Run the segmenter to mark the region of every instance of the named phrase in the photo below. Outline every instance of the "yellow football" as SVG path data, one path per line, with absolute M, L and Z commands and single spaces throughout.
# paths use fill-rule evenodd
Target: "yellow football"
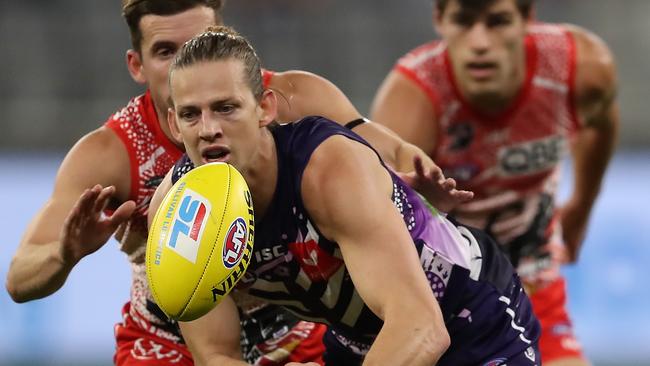
M 243 177 L 233 166 L 225 163 L 210 163 L 193 169 L 177 181 L 166 195 L 155 215 L 149 231 L 146 254 L 146 270 L 150 288 L 156 303 L 170 318 L 183 321 L 194 320 L 204 315 L 216 306 L 225 295 L 229 293 L 244 273 L 250 261 L 253 247 L 254 218 L 251 194 Z

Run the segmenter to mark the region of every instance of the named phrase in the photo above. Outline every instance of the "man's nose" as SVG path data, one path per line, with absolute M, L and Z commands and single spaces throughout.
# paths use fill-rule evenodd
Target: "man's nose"
M 468 43 L 472 51 L 479 53 L 485 53 L 490 47 L 490 40 L 487 27 L 484 23 L 479 21 L 473 24 L 469 31 L 468 36 Z
M 206 140 L 211 141 L 222 136 L 223 132 L 221 122 L 210 113 L 202 113 L 201 124 L 199 134 L 202 139 Z

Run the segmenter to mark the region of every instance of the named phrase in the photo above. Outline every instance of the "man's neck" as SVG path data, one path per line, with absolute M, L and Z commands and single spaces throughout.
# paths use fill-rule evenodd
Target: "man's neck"
M 278 173 L 278 159 L 275 141 L 271 133 L 268 129 L 262 129 L 263 137 L 250 168 L 241 172 L 245 179 L 251 191 L 256 218 L 262 218 L 266 213 L 273 199 L 276 190 Z
M 184 145 L 180 142 L 175 140 L 172 135 L 170 129 L 167 119 L 167 108 L 159 108 L 153 100 L 152 101 L 158 120 L 159 125 L 162 131 L 169 141 L 170 141 L 180 149 L 184 151 Z

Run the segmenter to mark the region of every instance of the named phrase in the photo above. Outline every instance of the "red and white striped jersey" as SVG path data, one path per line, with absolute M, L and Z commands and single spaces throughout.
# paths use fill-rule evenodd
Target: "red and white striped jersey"
M 476 198 L 452 213 L 462 222 L 485 229 L 507 248 L 522 277 L 527 280 L 550 279 L 557 275 L 557 260 L 560 254 L 555 252 L 549 243 L 561 244 L 561 231 L 556 222 L 554 202 L 560 164 L 572 135 L 579 127 L 574 102 L 574 85 L 576 62 L 574 39 L 569 31 L 560 25 L 537 23 L 530 26 L 525 40 L 526 62 L 526 75 L 524 84 L 510 106 L 497 116 L 487 116 L 471 106 L 460 93 L 452 69 L 444 41 L 434 41 L 416 48 L 398 61 L 396 70 L 419 86 L 427 95 L 434 107 L 437 126 L 435 151 L 432 157 L 448 176 L 456 179 L 460 187 L 474 191 Z M 504 230 L 503 226 L 512 226 L 512 230 Z

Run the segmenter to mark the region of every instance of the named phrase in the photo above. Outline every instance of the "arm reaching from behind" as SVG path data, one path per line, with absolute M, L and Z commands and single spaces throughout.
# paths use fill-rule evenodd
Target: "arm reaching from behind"
M 6 288 L 13 300 L 17 302 L 22 302 L 45 297 L 57 291 L 64 283 L 72 269 L 82 258 L 94 252 L 104 245 L 119 225 L 130 217 L 135 208 L 134 202 L 128 200 L 130 185 L 129 176 L 122 173 L 128 170 L 129 160 L 123 145 L 114 132 L 101 128 L 79 141 L 65 158 L 58 173 L 52 195 L 29 225 L 13 258 L 7 275 Z M 103 216 L 102 212 L 111 200 L 122 203 L 110 217 Z
M 375 148 L 386 164 L 398 171 L 404 179 L 424 196 L 434 206 L 444 212 L 448 212 L 458 205 L 473 198 L 472 192 L 456 190 L 454 181 L 445 178 L 440 169 L 427 154 L 418 147 L 405 141 L 387 127 L 365 120 L 364 123 L 355 124 L 354 130 Z M 269 87 L 280 93 L 279 104 L 279 121 L 284 122 L 294 121 L 309 115 L 321 115 L 342 125 L 352 121 L 362 120 L 362 116 L 338 87 L 329 81 L 317 75 L 300 71 L 288 71 L 274 74 Z
M 362 118 L 362 116 L 342 91 L 335 85 L 326 79 L 311 73 L 300 71 L 289 71 L 274 74 L 269 87 L 279 93 L 278 122 L 292 122 L 311 115 L 317 115 L 325 117 L 342 125 Z M 406 172 L 414 170 L 413 161 L 414 157 L 419 156 L 426 167 L 435 166 L 433 162 L 426 154 L 416 147 L 404 141 L 387 128 L 371 123 L 364 123 L 353 128 L 356 132 L 369 142 L 379 153 L 383 160 L 397 171 Z
M 571 27 L 576 41 L 577 65 L 575 100 L 582 127 L 577 133 L 571 147 L 573 161 L 574 177 L 573 192 L 561 210 L 562 231 L 570 262 L 575 262 L 578 258 L 593 205 L 599 193 L 602 180 L 616 143 L 619 126 L 619 112 L 616 96 L 617 89 L 616 70 L 612 54 L 604 43 L 594 35 L 579 27 Z

